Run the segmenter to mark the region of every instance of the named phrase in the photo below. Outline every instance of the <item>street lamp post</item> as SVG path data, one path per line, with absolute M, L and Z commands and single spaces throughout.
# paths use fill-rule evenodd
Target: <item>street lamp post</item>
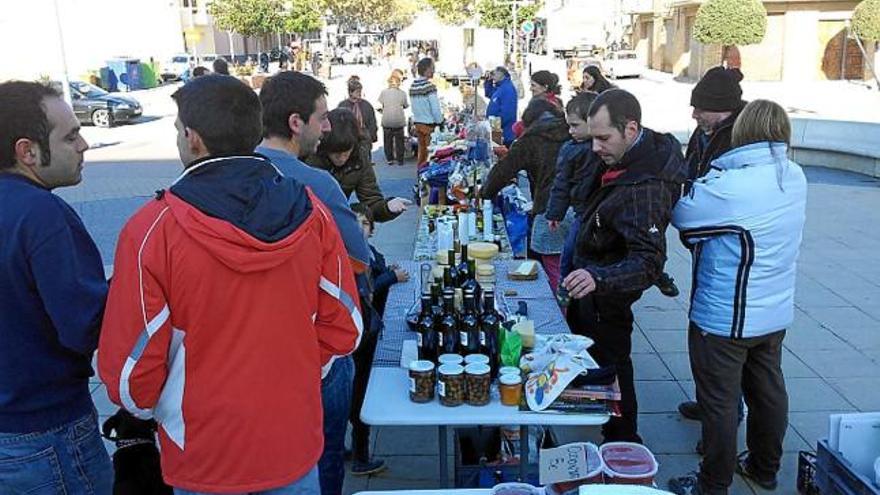
M 62 69 L 61 79 L 63 96 L 65 100 L 68 104 L 72 105 L 72 98 L 68 73 L 68 69 L 66 59 L 66 53 L 64 43 L 63 29 L 61 23 L 59 9 L 57 0 L 53 0 L 59 43 L 59 47 Z

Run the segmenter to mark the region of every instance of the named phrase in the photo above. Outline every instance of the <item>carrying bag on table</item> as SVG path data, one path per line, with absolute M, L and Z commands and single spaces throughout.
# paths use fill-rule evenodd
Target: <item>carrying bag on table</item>
M 505 225 L 512 250 L 515 257 L 523 258 L 527 255 L 528 247 L 529 221 L 529 212 L 531 209 L 531 202 L 524 197 L 518 187 L 511 185 L 502 189 L 499 199 L 505 222 Z

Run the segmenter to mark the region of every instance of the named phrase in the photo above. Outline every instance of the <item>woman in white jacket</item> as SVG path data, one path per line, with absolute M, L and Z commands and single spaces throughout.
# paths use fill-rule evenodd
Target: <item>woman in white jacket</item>
M 734 125 L 731 150 L 712 162 L 710 172 L 696 181 L 675 207 L 672 220 L 694 256 L 689 336 L 689 350 L 698 403 L 702 406 L 702 436 L 704 455 L 699 474 L 670 479 L 670 489 L 677 494 L 726 494 L 735 470 L 768 490 L 775 488 L 787 423 L 788 401 L 781 365 L 782 340 L 793 319 L 796 265 L 805 219 L 807 183 L 801 167 L 787 158 L 792 126 L 783 108 L 771 101 L 755 100 L 746 106 Z M 742 394 L 748 406 L 747 451 L 736 454 L 738 401 Z

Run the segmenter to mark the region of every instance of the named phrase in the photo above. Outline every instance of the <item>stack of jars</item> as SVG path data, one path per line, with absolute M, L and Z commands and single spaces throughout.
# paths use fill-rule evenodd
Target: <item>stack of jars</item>
M 453 407 L 465 404 L 475 406 L 486 406 L 490 401 L 490 393 L 492 382 L 489 358 L 481 354 L 472 354 L 464 358 L 457 354 L 445 354 L 438 357 L 439 367 L 430 361 L 418 360 L 412 362 L 409 369 L 410 385 L 410 398 L 413 402 L 422 403 L 433 401 L 435 397 L 435 390 L 442 406 Z M 522 381 L 519 368 L 513 367 L 502 367 L 499 379 L 499 388 L 502 404 L 510 406 L 519 406 L 522 396 Z

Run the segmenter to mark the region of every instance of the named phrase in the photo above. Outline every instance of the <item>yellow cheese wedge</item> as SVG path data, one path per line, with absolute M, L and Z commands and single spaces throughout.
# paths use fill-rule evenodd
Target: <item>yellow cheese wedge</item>
M 498 246 L 494 243 L 480 242 L 476 242 L 468 244 L 468 253 L 469 257 L 476 259 L 489 260 L 493 258 L 498 254 L 499 250 Z
M 534 348 L 535 342 L 535 333 L 534 322 L 530 320 L 523 320 L 513 325 L 513 330 L 519 334 L 522 340 L 523 347 L 530 348 Z

